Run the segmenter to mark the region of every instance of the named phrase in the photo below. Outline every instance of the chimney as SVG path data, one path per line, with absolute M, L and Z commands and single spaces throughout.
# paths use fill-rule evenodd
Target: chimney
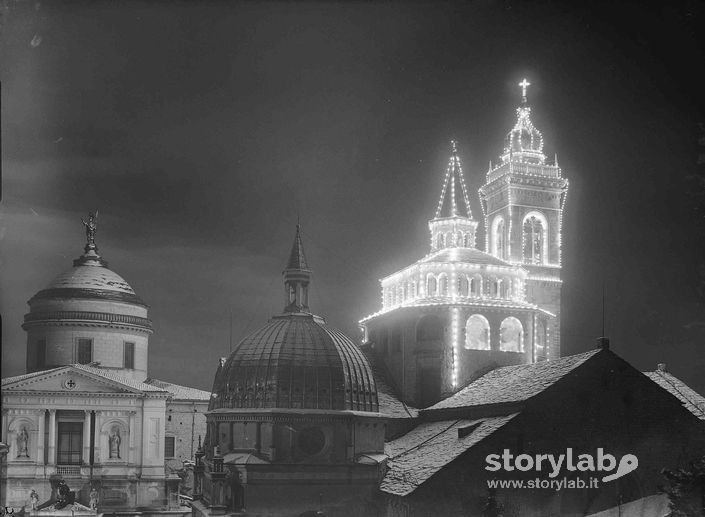
M 604 337 L 598 337 L 597 340 L 597 349 L 605 350 L 609 350 L 610 346 L 610 343 L 609 338 L 602 336 Z
M 657 366 L 657 371 L 660 372 L 667 372 L 667 367 L 666 363 L 658 363 Z

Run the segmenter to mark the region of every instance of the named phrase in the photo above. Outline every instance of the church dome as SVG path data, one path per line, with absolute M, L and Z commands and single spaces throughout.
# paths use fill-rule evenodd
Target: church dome
M 90 214 L 89 221 L 84 221 L 87 242 L 82 255 L 73 262 L 73 267 L 59 275 L 45 288 L 36 293 L 28 302 L 29 312 L 25 315 L 22 327 L 27 333 L 27 363 L 29 371 L 75 363 L 88 364 L 92 363 L 117 371 L 122 375 L 141 381 L 147 378 L 148 364 L 148 337 L 153 331 L 152 322 L 148 316 L 148 307 L 122 277 L 110 269 L 98 253 L 95 239 L 97 214 Z
M 269 408 L 378 411 L 378 400 L 372 371 L 365 357 L 356 345 L 342 333 L 327 326 L 321 318 L 312 314 L 298 313 L 274 317 L 267 325 L 256 331 L 242 341 L 222 366 L 215 379 L 210 409 L 229 408 Z
M 370 366 L 360 349 L 342 333 L 327 326 L 322 318 L 311 313 L 308 307 L 308 288 L 311 276 L 305 258 L 298 225 L 296 237 L 284 275 L 286 300 L 284 313 L 271 319 L 268 324 L 245 338 L 219 368 L 214 381 L 210 409 L 231 408 L 235 409 L 260 408 L 378 411 L 377 391 Z
M 51 299 L 79 298 L 100 299 L 118 301 L 140 305 L 145 305 L 125 279 L 110 269 L 105 261 L 96 253 L 89 251 L 76 260 L 72 268 L 57 276 L 48 286 L 33 297 L 32 301 Z

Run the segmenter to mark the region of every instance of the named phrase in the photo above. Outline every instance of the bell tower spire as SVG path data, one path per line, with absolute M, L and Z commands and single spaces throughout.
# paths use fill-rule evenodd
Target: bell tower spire
M 539 306 L 555 315 L 548 332 L 550 336 L 546 357 L 553 358 L 560 356 L 560 326 L 561 250 L 563 214 L 568 188 L 568 180 L 564 178 L 556 159 L 553 164 L 548 164 L 543 150 L 544 144 L 542 133 L 530 122 L 531 109 L 527 101 L 527 88 L 531 83 L 524 78 L 518 85 L 521 89 L 521 104 L 516 110 L 517 117 L 515 125 L 506 136 L 500 162 L 491 167 L 486 176 L 486 182 L 479 191 L 484 216 L 486 252 L 515 264 L 521 264 L 528 274 L 526 282 L 526 300 Z
M 475 248 L 475 234 L 478 223 L 473 219 L 467 189 L 465 183 L 460 159 L 458 155 L 457 143 L 454 139 L 451 143 L 451 153 L 443 182 L 443 186 L 434 217 L 429 223 L 429 227 L 431 234 L 431 251 L 434 252 L 445 248 L 460 247 Z
M 309 268 L 305 256 L 301 236 L 300 224 L 297 223 L 295 237 L 287 265 L 283 272 L 285 289 L 285 313 L 298 312 L 308 312 L 308 290 L 312 272 Z

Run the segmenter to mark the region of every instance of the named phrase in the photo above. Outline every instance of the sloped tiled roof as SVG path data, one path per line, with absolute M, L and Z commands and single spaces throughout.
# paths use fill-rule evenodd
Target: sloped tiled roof
M 192 400 L 209 401 L 211 394 L 210 392 L 198 389 L 164 381 L 150 378 L 144 382 L 148 384 L 160 388 L 169 392 L 175 400 Z
M 705 420 L 705 398 L 673 375 L 665 371 L 658 370 L 651 372 L 642 372 L 653 381 L 680 400 L 684 406 L 688 410 L 701 420 Z
M 118 374 L 108 369 L 80 364 L 75 364 L 58 367 L 48 370 L 44 370 L 2 379 L 2 386 L 5 387 L 15 383 L 58 373 L 63 370 L 69 370 L 73 369 L 85 372 L 125 386 L 139 391 L 148 392 L 164 392 L 165 390 Z
M 64 367 L 60 367 L 51 369 L 23 374 L 16 376 L 4 378 L 2 380 L 2 386 L 8 385 L 17 382 L 30 379 L 41 375 L 45 375 L 56 371 Z
M 435 262 L 450 263 L 468 263 L 504 266 L 508 268 L 515 268 L 517 267 L 499 258 L 475 248 L 446 248 L 425 257 L 416 263 L 431 263 Z
M 602 350 L 596 349 L 591 351 L 558 359 L 530 364 L 502 367 L 489 372 L 452 396 L 433 405 L 428 410 L 456 408 L 524 401 L 538 394 L 552 385 Z
M 137 381 L 121 375 L 108 369 L 80 364 L 76 364 L 68 366 L 97 375 L 102 377 L 125 385 L 138 390 L 148 392 L 162 392 L 166 390 L 150 385 L 143 382 Z
M 448 420 L 422 423 L 405 435 L 385 444 L 385 452 L 389 457 L 388 464 L 389 468 L 380 485 L 380 490 L 393 495 L 406 496 L 415 490 L 445 466 L 485 438 L 503 426 L 518 414 L 514 413 L 509 415 L 475 420 Z M 467 436 L 459 437 L 458 429 L 469 428 Z
M 400 400 L 398 393 L 389 379 L 388 373 L 383 362 L 377 358 L 373 350 L 368 345 L 360 348 L 367 358 L 374 377 L 377 389 L 379 408 L 379 412 L 391 418 L 416 418 L 418 415 L 418 409 L 414 407 L 407 405 Z

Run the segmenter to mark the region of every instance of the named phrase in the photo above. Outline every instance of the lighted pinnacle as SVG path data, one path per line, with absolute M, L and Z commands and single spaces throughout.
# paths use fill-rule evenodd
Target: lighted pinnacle
M 519 84 L 522 88 L 522 101 L 525 103 L 527 101 L 526 96 L 527 87 L 530 86 L 531 83 L 528 82 L 526 78 L 524 78 Z

